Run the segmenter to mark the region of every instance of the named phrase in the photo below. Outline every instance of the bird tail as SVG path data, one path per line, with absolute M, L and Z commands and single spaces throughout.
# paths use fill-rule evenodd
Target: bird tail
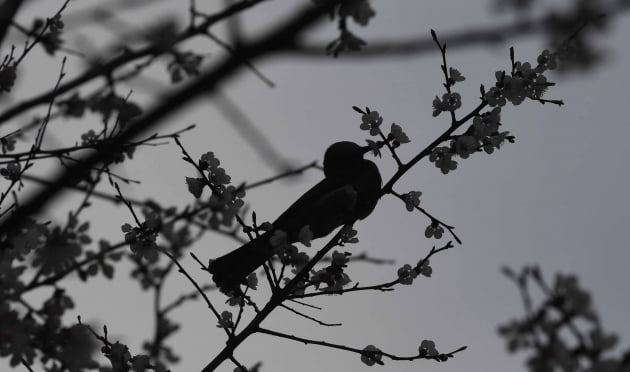
M 239 248 L 211 262 L 208 267 L 208 271 L 213 274 L 212 279 L 223 293 L 228 293 L 233 290 L 238 290 L 238 286 L 243 283 L 247 276 L 253 272 L 273 256 L 274 252 L 269 243 L 270 233 L 266 233 L 245 244 Z

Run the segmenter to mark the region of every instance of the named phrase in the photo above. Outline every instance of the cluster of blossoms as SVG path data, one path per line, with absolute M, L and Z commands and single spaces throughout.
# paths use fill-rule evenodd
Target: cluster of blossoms
M 271 245 L 279 255 L 281 262 L 285 265 L 293 267 L 296 273 L 306 265 L 310 259 L 308 254 L 299 250 L 296 246 L 287 242 L 287 236 L 286 232 L 277 229 L 269 240 Z M 301 228 L 298 234 L 298 240 L 305 246 L 310 247 L 313 235 L 308 225 Z
M 355 106 L 352 108 L 362 115 L 360 129 L 369 132 L 370 136 L 380 136 L 384 141 L 373 141 L 368 139 L 367 142 L 375 156 L 381 156 L 380 149 L 385 143 L 389 143 L 391 147 L 395 149 L 402 144 L 409 143 L 410 139 L 403 130 L 401 126 L 392 122 L 389 133 L 385 136 L 381 128 L 383 122 L 383 118 L 378 111 L 373 111 L 366 107 L 365 111 Z
M 297 274 L 310 260 L 310 256 L 306 253 L 299 250 L 297 246 L 288 242 L 288 237 L 286 232 L 281 230 L 274 230 L 269 240 L 271 246 L 283 265 L 290 267 L 293 274 Z M 313 234 L 308 225 L 301 228 L 298 234 L 298 241 L 305 246 L 310 247 Z M 251 273 L 246 279 L 246 284 L 248 288 L 257 289 L 258 283 L 258 279 L 255 273 Z M 228 301 L 231 306 L 241 305 L 243 300 L 241 294 L 232 292 Z M 264 231 L 272 231 L 274 227 L 269 223 L 265 223 L 256 229 Z M 306 283 L 302 282 L 298 291 L 303 291 Z M 292 279 L 284 278 L 285 285 Z M 249 228 L 244 229 L 251 232 L 255 229 Z
M 84 251 L 83 246 L 91 243 L 91 239 L 87 233 L 89 226 L 89 221 L 78 226 L 78 221 L 71 214 L 68 225 L 64 228 L 57 226 L 48 232 L 44 244 L 45 249 L 37 249 L 36 256 L 33 262 L 33 266 L 40 267 L 42 274 L 52 274 L 61 272 L 72 267 L 78 258 Z
M 125 234 L 125 242 L 129 244 L 133 253 L 140 257 L 144 258 L 149 262 L 156 262 L 158 257 L 156 238 L 162 227 L 162 221 L 158 213 L 154 212 L 148 212 L 145 217 L 145 221 L 140 226 L 134 227 L 127 223 L 122 225 L 121 229 Z
M 411 191 L 407 193 L 402 195 L 403 200 L 405 204 L 406 209 L 410 212 L 414 211 L 415 208 L 419 207 L 420 203 L 420 197 L 423 193 L 419 191 Z
M 17 79 L 16 67 L 8 64 L 4 64 L 0 66 L 0 94 L 5 92 L 9 93 L 15 83 L 16 77 Z
M 12 134 L 10 134 L 0 138 L 0 144 L 2 151 L 3 155 L 4 154 L 11 152 L 15 150 L 15 147 L 16 141 Z
M 362 26 L 366 26 L 369 22 L 376 14 L 372 7 L 369 0 L 349 0 L 341 2 L 331 14 L 331 17 L 337 17 L 341 20 L 340 33 L 339 37 L 328 44 L 326 48 L 327 54 L 337 57 L 341 52 L 348 51 L 357 51 L 367 44 L 366 42 L 352 33 L 348 28 L 345 19 L 350 18 L 356 23 Z M 327 1 L 317 0 L 312 1 L 317 4 L 323 4 Z
M 368 108 L 367 107 L 365 112 L 357 107 L 353 107 L 354 110 L 362 114 L 362 121 L 360 125 L 360 129 L 368 131 L 371 136 L 378 136 L 382 134 L 381 130 L 381 126 L 383 122 L 383 118 L 378 111 L 373 111 Z M 401 144 L 410 142 L 409 138 L 403 130 L 402 127 L 394 123 L 392 123 L 389 134 L 386 136 L 387 140 L 393 143 L 395 148 Z
M 66 99 L 58 101 L 56 104 L 64 116 L 72 118 L 82 118 L 88 110 L 100 116 L 103 123 L 107 123 L 113 118 L 121 128 L 128 124 L 132 120 L 136 118 L 142 114 L 142 110 L 139 105 L 131 101 L 126 97 L 122 97 L 112 92 L 106 92 L 97 94 L 87 97 L 81 97 L 77 92 Z
M 187 177 L 186 182 L 191 193 L 196 198 L 200 198 L 204 188 L 208 185 L 212 191 L 210 198 L 207 205 L 210 212 L 208 217 L 204 212 L 198 216 L 203 219 L 207 219 L 209 224 L 213 229 L 217 229 L 221 226 L 231 227 L 239 210 L 244 206 L 243 198 L 246 192 L 241 188 L 237 188 L 229 184 L 232 178 L 226 173 L 224 168 L 220 167 L 220 160 L 216 158 L 213 152 L 207 152 L 201 156 L 199 163 L 199 169 L 206 174 L 206 177 L 197 178 Z
M 31 219 L 27 219 L 24 223 L 12 232 L 0 233 L 0 246 L 2 246 L 2 257 L 0 261 L 0 299 L 19 293 L 24 288 L 24 284 L 18 279 L 26 267 L 17 262 L 29 260 L 31 266 L 39 268 L 40 275 L 45 276 L 52 275 L 72 269 L 83 252 L 85 246 L 92 242 L 88 234 L 89 222 L 80 223 L 74 214 L 70 213 L 65 227 L 57 226 L 51 228 L 48 224 L 38 223 Z
M 159 361 L 152 362 L 152 358 L 147 355 L 141 354 L 132 356 L 127 345 L 119 342 L 110 343 L 105 340 L 104 345 L 101 349 L 102 352 L 111 364 L 111 370 L 116 371 L 123 371 L 146 372 L 150 371 L 159 372 L 165 372 L 169 371 L 163 363 Z
M 390 132 L 387 137 L 387 140 L 392 142 L 393 147 L 395 148 L 399 146 L 402 144 L 410 142 L 410 140 L 406 134 L 402 129 L 402 127 L 394 123 L 392 123 L 391 127 Z
M 6 167 L 2 168 L 0 168 L 0 175 L 6 179 L 10 181 L 17 181 L 20 179 L 21 173 L 21 166 L 19 162 L 10 162 L 12 163 L 8 163 Z
M 324 291 L 333 292 L 342 290 L 345 285 L 349 284 L 351 280 L 348 275 L 344 272 L 344 268 L 347 267 L 347 263 L 351 254 L 347 252 L 342 252 L 334 251 L 332 254 L 332 263 L 327 267 L 314 272 L 311 275 L 310 281 L 318 290 L 321 285 L 326 285 L 322 290 Z
M 354 244 L 358 243 L 357 232 L 356 230 L 352 229 L 352 227 L 346 227 L 341 231 L 340 240 L 340 245 L 342 246 L 346 244 Z
M 529 288 L 538 286 L 545 294 L 540 303 L 529 310 L 534 316 L 527 316 L 522 319 L 514 319 L 499 327 L 499 334 L 506 339 L 507 347 L 510 352 L 530 350 L 531 354 L 526 362 L 530 372 L 558 370 L 571 371 L 581 370 L 591 372 L 624 372 L 630 370 L 629 351 L 624 351 L 618 358 L 609 354 L 618 343 L 618 337 L 614 334 L 606 332 L 602 329 L 602 325 L 593 307 L 590 294 L 579 286 L 576 276 L 558 274 L 552 286 L 546 284 L 537 266 L 523 268 L 518 274 L 505 267 L 503 272 L 524 290 L 524 296 L 533 297 L 529 292 Z M 534 282 L 534 286 L 529 285 L 530 280 Z
M 44 48 L 48 54 L 53 55 L 60 48 L 63 43 L 62 37 L 62 32 L 65 26 L 63 21 L 61 20 L 61 16 L 62 15 L 58 14 L 46 21 L 40 19 L 36 19 L 33 26 L 33 33 L 40 32 L 39 30 L 47 23 L 48 28 L 40 40 Z
M 434 118 L 443 112 L 453 112 L 461 107 L 462 103 L 460 94 L 455 92 L 443 94 L 441 99 L 436 96 L 433 102 L 433 114 Z
M 434 149 L 429 156 L 430 162 L 434 163 L 436 167 L 440 169 L 443 174 L 446 174 L 456 169 L 457 167 L 457 161 L 452 159 L 455 154 L 451 151 L 449 147 L 441 146 Z
M 466 160 L 471 154 L 479 151 L 483 151 L 491 155 L 495 150 L 500 148 L 506 141 L 510 142 L 514 142 L 514 137 L 510 135 L 508 131 L 499 131 L 500 121 L 500 108 L 497 107 L 487 112 L 477 115 L 473 119 L 473 123 L 464 134 L 455 136 L 449 146 L 436 147 L 429 156 L 429 160 L 432 162 L 445 174 L 449 173 L 457 168 L 457 161 L 452 158 L 456 155 Z
M 94 145 L 98 143 L 98 137 L 94 130 L 91 129 L 81 135 L 81 142 L 83 146 Z
M 505 140 L 511 141 L 512 138 L 507 131 L 499 132 L 501 110 L 498 106 L 489 111 L 473 117 L 473 124 L 469 131 L 471 134 L 465 137 L 472 137 L 475 142 L 475 148 L 479 148 L 480 145 L 486 153 L 489 154 L 493 153 L 495 148 L 498 150 Z
M 494 86 L 490 88 L 484 97 L 490 106 L 504 106 L 507 100 L 515 105 L 519 105 L 527 98 L 538 100 L 542 98 L 548 87 L 554 84 L 549 82 L 544 74 L 547 70 L 552 70 L 556 68 L 556 54 L 550 52 L 546 49 L 537 59 L 538 64 L 535 68 L 528 62 L 513 62 L 511 74 L 507 74 L 506 71 L 496 71 L 495 76 L 497 81 Z
M 495 72 L 496 84 L 487 91 L 482 87 L 483 100 L 494 109 L 474 116 L 472 125 L 461 135 L 453 136 L 449 146 L 443 146 L 434 148 L 428 159 L 445 174 L 457 169 L 457 162 L 452 158 L 456 155 L 465 159 L 475 152 L 484 151 L 489 154 L 500 148 L 506 141 L 513 142 L 515 138 L 506 131 L 499 131 L 501 107 L 509 102 L 517 106 L 527 98 L 543 102 L 553 102 L 561 105 L 561 101 L 546 101 L 542 98 L 548 87 L 555 85 L 548 81 L 544 73 L 556 68 L 557 55 L 546 50 L 539 56 L 535 68 L 528 62 L 514 61 L 513 50 L 511 50 L 512 68 L 510 73 L 499 71 Z M 451 68 L 447 71 L 443 65 L 447 81 L 445 85 L 447 92 L 440 98 L 436 96 L 433 102 L 433 116 L 437 116 L 444 112 L 453 113 L 462 106 L 460 94 L 450 90 L 456 83 L 465 79 L 458 70 Z
M 232 313 L 228 311 L 223 311 L 217 325 L 218 328 L 232 329 L 234 326 Z
M 219 194 L 213 193 L 209 201 L 209 205 L 211 213 L 208 221 L 210 226 L 215 229 L 217 229 L 222 225 L 228 227 L 232 226 L 234 220 L 239 210 L 244 206 L 244 202 L 242 199 L 245 195 L 245 191 L 242 189 L 238 189 L 230 185 Z
M 199 69 L 204 58 L 203 56 L 190 51 L 186 52 L 179 52 L 175 50 L 172 50 L 173 60 L 167 65 L 167 69 L 170 73 L 171 81 L 173 83 L 177 83 L 183 80 L 184 76 L 189 77 L 194 77 L 199 75 L 200 71 Z
M 397 274 L 399 280 L 401 284 L 406 285 L 412 285 L 413 281 L 419 274 L 427 277 L 431 277 L 432 272 L 432 268 L 428 259 L 425 259 L 420 261 L 416 267 L 412 267 L 411 265 L 407 264 L 398 269 Z
M 37 329 L 37 325 L 32 316 L 27 316 L 21 317 L 18 311 L 11 309 L 8 302 L 3 302 L 0 306 L 0 321 L 3 326 L 0 330 L 0 353 L 4 356 L 10 356 L 10 363 L 12 367 L 19 365 L 24 360 L 32 364 L 36 354 L 35 349 L 29 345 L 31 341 L 32 336 Z
M 371 111 L 367 108 L 367 112 L 363 114 L 362 118 L 362 122 L 360 126 L 360 129 L 368 131 L 371 136 L 377 136 L 380 132 L 380 125 L 382 124 L 383 120 L 378 111 Z
M 74 308 L 74 304 L 70 297 L 61 289 L 57 289 L 44 302 L 36 317 L 30 312 L 23 314 L 11 308 L 8 302 L 3 301 L 0 308 L 0 355 L 10 357 L 10 364 L 13 368 L 20 364 L 33 365 L 35 357 L 39 354 L 41 363 L 50 365 L 45 370 L 56 371 L 61 371 L 60 363 L 69 371 L 79 371 L 98 368 L 98 363 L 91 358 L 95 348 L 93 337 L 84 326 L 76 325 L 66 327 L 62 326 L 62 319 L 67 311 Z
M 349 277 L 344 271 L 351 255 L 350 253 L 334 251 L 331 256 L 331 265 L 316 271 L 311 271 L 309 276 L 304 277 L 302 282 L 297 285 L 294 290 L 294 294 L 302 294 L 307 286 L 313 285 L 317 289 L 324 285 L 323 291 L 335 292 L 340 290 L 351 281 Z M 276 230 L 270 239 L 270 243 L 278 254 L 283 265 L 290 266 L 292 274 L 297 274 L 311 259 L 308 254 L 298 249 L 295 245 L 287 243 L 287 236 L 285 232 Z M 353 244 L 358 242 L 357 231 L 349 227 L 345 227 L 340 233 L 339 245 Z M 309 248 L 313 235 L 309 226 L 305 226 L 298 232 L 298 241 Z M 285 285 L 292 279 L 284 278 Z
M 445 174 L 457 168 L 457 161 L 452 159 L 456 155 L 466 160 L 471 154 L 479 151 L 483 151 L 491 155 L 495 149 L 499 149 L 506 141 L 510 142 L 514 142 L 514 137 L 510 135 L 508 131 L 498 131 L 501 125 L 500 121 L 501 107 L 496 107 L 491 110 L 474 116 L 472 125 L 461 135 L 455 136 L 451 141 L 449 146 L 436 147 L 429 156 L 429 160 L 432 162 Z
M 35 250 L 39 250 L 44 249 L 44 243 L 50 233 L 47 224 L 40 224 L 29 218 L 25 220 L 23 224 L 13 231 L 0 233 L 0 245 L 1 249 L 0 253 L 0 308 L 6 305 L 6 311 L 9 311 L 8 304 L 10 300 L 18 299 L 23 292 L 26 285 L 24 281 L 23 275 L 28 267 L 22 263 L 33 256 L 28 256 Z M 0 340 L 3 340 L 2 331 L 2 327 L 0 327 Z M 0 324 L 10 324 L 3 321 L 0 314 Z M 14 315 L 6 315 L 11 317 Z
M 592 303 L 590 294 L 586 291 L 579 287 L 577 277 L 573 275 L 567 275 L 557 274 L 556 281 L 554 287 L 554 291 L 558 297 L 556 306 L 566 313 L 581 315 L 591 319 L 595 318 L 592 308 Z
M 444 232 L 444 228 L 440 225 L 438 221 L 434 220 L 432 220 L 425 230 L 425 237 L 430 238 L 432 237 L 436 239 L 441 239 L 442 236 Z
M 346 285 L 351 282 L 350 278 L 344 271 L 349 259 L 350 253 L 334 251 L 331 257 L 331 265 L 316 271 L 311 271 L 310 275 L 303 278 L 302 282 L 298 284 L 294 290 L 293 294 L 302 294 L 307 286 L 312 285 L 318 289 L 323 285 L 326 286 L 321 290 L 333 292 L 341 290 Z M 278 254 L 280 259 L 283 264 L 291 267 L 291 273 L 296 274 L 311 260 L 307 253 L 298 250 L 296 246 L 287 242 L 287 236 L 285 232 L 276 229 L 269 241 L 272 246 Z M 346 228 L 342 233 L 339 244 L 354 243 L 358 242 L 356 235 L 356 231 L 350 228 Z M 300 231 L 298 235 L 298 240 L 304 245 L 310 247 L 310 242 L 313 238 L 313 234 L 308 226 L 304 226 Z M 285 285 L 292 279 L 284 278 Z
M 448 71 L 447 84 L 448 91 L 439 98 L 437 95 L 433 101 L 433 116 L 436 117 L 443 112 L 453 112 L 461 107 L 462 103 L 460 94 L 456 92 L 451 92 L 450 88 L 458 82 L 464 81 L 465 77 L 461 74 L 459 70 L 451 67 Z
M 176 225 L 177 208 L 163 208 L 155 202 L 147 201 L 142 211 L 145 219 L 139 226 L 133 227 L 129 224 L 122 225 L 122 229 L 125 234 L 125 242 L 130 245 L 132 254 L 128 256 L 135 266 L 131 272 L 131 277 L 137 280 L 144 290 L 153 287 L 162 280 L 169 271 L 158 261 L 158 251 L 163 248 L 168 250 L 170 254 L 177 258 L 181 257 L 184 247 L 188 246 L 192 241 L 188 224 Z M 120 258 L 118 253 L 107 253 L 106 257 L 102 254 L 95 263 L 88 267 L 86 274 L 99 269 L 108 277 L 112 268 L 102 261 L 104 259 L 116 261 Z M 111 248 L 107 242 L 100 242 L 100 252 L 106 252 Z M 158 236 L 162 239 L 158 245 Z M 90 256 L 94 256 L 93 252 Z
M 122 252 L 117 252 L 106 254 L 111 248 L 110 244 L 106 240 L 101 240 L 99 243 L 99 252 L 89 251 L 85 252 L 86 259 L 93 261 L 93 264 L 88 265 L 86 269 L 79 272 L 79 275 L 82 280 L 87 280 L 88 277 L 97 275 L 99 271 L 108 279 L 113 279 L 115 267 L 107 262 L 110 261 L 118 262 L 122 257 Z

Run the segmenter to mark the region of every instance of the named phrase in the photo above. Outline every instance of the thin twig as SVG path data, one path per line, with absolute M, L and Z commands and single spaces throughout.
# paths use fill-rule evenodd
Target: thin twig
M 237 188 L 241 188 L 245 190 L 250 190 L 273 182 L 281 179 L 296 175 L 302 174 L 303 172 L 312 168 L 316 168 L 317 164 L 317 160 L 299 168 L 293 169 L 265 179 L 250 183 L 243 183 Z
M 342 294 L 361 291 L 379 291 L 383 292 L 392 291 L 394 286 L 401 283 L 401 279 L 399 278 L 388 282 L 369 286 L 359 286 L 359 283 L 352 287 L 335 290 L 317 291 L 308 293 L 291 295 L 287 298 L 294 299 L 298 299 L 335 294 Z M 450 241 L 448 243 L 440 248 L 433 247 L 425 257 L 419 261 L 415 268 L 417 274 L 420 274 L 420 270 L 424 264 L 428 262 L 433 255 L 454 247 Z
M 318 341 L 300 337 L 279 332 L 259 327 L 257 332 L 291 340 L 306 344 L 310 344 L 322 346 L 330 348 L 342 350 L 355 353 L 362 355 L 366 355 L 367 354 L 366 350 L 351 347 L 339 344 L 336 344 L 324 341 Z M 423 355 L 419 354 L 411 356 L 399 356 L 381 351 L 377 354 L 387 357 L 392 360 L 404 361 L 402 360 L 410 361 L 422 359 L 434 360 L 440 362 L 445 360 L 440 359 L 438 355 Z M 445 356 L 445 359 L 453 358 L 455 354 L 464 350 L 468 347 L 464 346 L 445 354 L 438 354 Z
M 275 83 L 268 78 L 263 74 L 249 61 L 244 61 L 245 66 L 251 71 L 262 81 L 270 88 L 275 88 Z M 230 53 L 234 54 L 234 48 L 216 36 L 208 30 L 206 30 L 205 35 L 217 44 L 223 48 Z
M 460 246 L 462 243 L 461 239 L 455 234 L 454 230 L 454 226 L 449 225 L 440 220 L 436 218 L 425 210 L 425 209 L 418 206 L 414 206 L 415 209 L 422 213 L 426 216 L 431 219 L 432 222 L 435 222 L 449 231 L 449 232 L 457 242 Z M 392 189 L 390 193 L 398 198 L 405 203 L 404 197 L 393 190 Z
M 340 326 L 343 324 L 341 323 L 327 323 L 319 320 L 313 317 L 307 315 L 286 305 L 282 304 L 281 303 L 280 307 L 284 308 L 300 316 L 317 323 L 323 326 Z

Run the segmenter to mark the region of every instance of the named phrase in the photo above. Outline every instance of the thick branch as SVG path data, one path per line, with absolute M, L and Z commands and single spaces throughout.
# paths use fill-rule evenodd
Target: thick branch
M 557 21 L 549 16 L 545 16 L 538 19 L 522 20 L 510 24 L 474 27 L 449 33 L 441 33 L 441 39 L 447 43 L 450 50 L 455 47 L 474 47 L 478 45 L 497 45 L 518 37 L 526 37 L 536 35 L 550 30 Z M 368 40 L 368 44 L 359 51 L 344 53 L 341 57 L 345 59 L 351 58 L 364 60 L 370 58 L 397 57 L 409 55 L 416 55 L 435 52 L 434 43 L 430 37 L 420 36 L 416 37 L 400 38 L 394 40 Z M 321 52 L 327 45 L 312 42 L 299 45 L 291 53 L 311 59 L 316 57 L 323 58 L 331 57 Z M 619 1 L 605 10 L 606 14 L 622 17 L 624 12 L 630 10 L 629 2 Z M 556 35 L 561 37 L 564 35 Z
M 23 2 L 23 0 L 5 0 L 0 7 L 0 47 L 1 47 L 6 36 L 8 30 L 19 9 Z

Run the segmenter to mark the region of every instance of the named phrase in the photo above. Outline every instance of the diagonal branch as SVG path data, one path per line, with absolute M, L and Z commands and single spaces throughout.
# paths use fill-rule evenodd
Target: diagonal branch
M 96 65 L 91 68 L 80 75 L 59 86 L 56 92 L 52 90 L 26 100 L 10 108 L 0 115 L 0 126 L 12 118 L 32 108 L 42 104 L 48 103 L 54 96 L 63 94 L 76 88 L 98 77 L 106 77 L 111 74 L 117 69 L 131 62 L 144 57 L 153 57 L 158 56 L 166 52 L 164 48 L 158 44 L 153 44 L 137 50 L 127 50 L 118 56 L 106 63 Z M 213 25 L 261 2 L 267 0 L 243 0 L 218 13 L 208 16 L 204 22 L 196 27 L 187 30 L 176 39 L 174 43 L 178 43 L 198 35 L 204 34 L 206 29 Z M 241 53 L 243 48 L 238 48 L 237 53 L 233 56 L 235 60 L 243 56 L 236 55 Z M 245 61 L 240 61 L 239 66 L 243 63 Z M 257 44 L 253 43 L 250 46 Z

